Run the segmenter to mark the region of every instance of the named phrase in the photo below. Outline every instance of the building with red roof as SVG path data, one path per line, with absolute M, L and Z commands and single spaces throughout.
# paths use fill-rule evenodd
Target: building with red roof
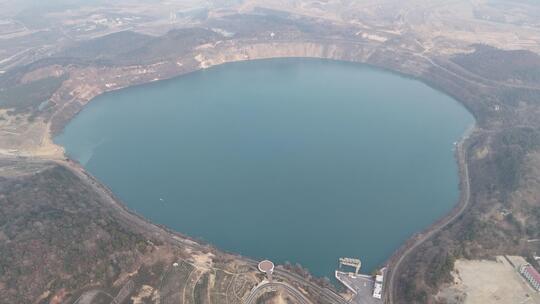
M 519 270 L 522 275 L 526 278 L 535 290 L 540 291 L 540 274 L 532 265 L 528 264 L 525 264 L 521 266 Z

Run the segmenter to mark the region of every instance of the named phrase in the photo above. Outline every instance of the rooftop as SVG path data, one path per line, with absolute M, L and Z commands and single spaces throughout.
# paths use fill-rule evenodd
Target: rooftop
M 262 260 L 258 265 L 259 270 L 264 273 L 273 272 L 274 268 L 274 263 L 268 260 Z
M 533 266 L 529 265 L 525 265 L 523 270 L 529 273 L 535 281 L 540 283 L 540 274 Z

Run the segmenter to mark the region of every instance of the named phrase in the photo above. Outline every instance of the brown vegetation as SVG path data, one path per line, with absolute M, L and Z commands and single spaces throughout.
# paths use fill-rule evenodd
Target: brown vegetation
M 152 290 L 145 298 L 181 296 L 192 288 L 195 303 L 210 303 L 209 299 L 214 297 L 221 298 L 222 294 L 230 293 L 229 301 L 221 300 L 213 303 L 237 303 L 251 288 L 255 282 L 255 277 L 249 274 L 253 270 L 246 264 L 239 263 L 237 259 L 220 254 L 210 260 L 216 269 L 201 268 L 193 258 L 199 250 L 188 245 L 180 246 L 164 242 L 161 237 L 150 237 L 156 233 L 146 233 L 139 227 L 135 227 L 98 195 L 92 185 L 82 180 L 69 169 L 56 163 L 38 162 L 21 175 L 3 174 L 0 178 L 0 273 L 0 298 L 7 303 L 31 303 L 36 301 L 40 303 L 70 303 L 82 296 L 90 297 L 95 304 L 102 298 L 109 302 L 113 296 L 120 303 L 147 290 Z M 19 160 L 4 161 L 3 166 L 27 166 Z M 196 274 L 190 284 L 185 280 L 192 272 Z M 238 284 L 235 289 L 228 288 L 231 283 Z
M 398 286 L 398 303 L 431 303 L 435 301 L 434 296 L 441 284 L 451 282 L 454 261 L 458 258 L 473 259 L 484 258 L 489 259 L 497 255 L 506 254 L 529 256 L 540 249 L 538 245 L 526 240 L 537 238 L 540 219 L 537 212 L 540 207 L 540 184 L 538 179 L 540 166 L 537 156 L 540 150 L 540 124 L 536 121 L 521 117 L 516 110 L 519 105 L 501 96 L 498 88 L 483 90 L 487 108 L 478 108 L 473 105 L 469 106 L 479 118 L 479 128 L 467 142 L 466 151 L 470 181 L 470 203 L 468 208 L 459 218 L 433 237 L 421 245 L 408 257 L 400 275 Z M 475 65 L 476 61 L 470 61 L 466 67 L 472 71 L 482 68 Z M 526 90 L 536 99 L 540 98 L 540 90 Z M 512 88 L 512 93 L 517 94 L 525 89 Z M 479 60 L 478 65 L 483 66 L 485 61 Z M 504 51 L 497 50 L 498 54 L 504 56 Z M 504 58 L 518 58 L 513 55 Z
M 540 243 L 526 241 L 540 236 L 540 115 L 539 56 L 531 51 L 538 51 L 538 33 L 534 30 L 535 8 L 522 2 L 519 10 L 499 9 L 493 4 L 475 4 L 473 20 L 451 22 L 465 8 L 457 1 L 438 7 L 429 1 L 409 7 L 405 3 L 383 2 L 378 9 L 351 0 L 346 7 L 330 4 L 281 8 L 272 1 L 259 1 L 272 9 L 256 9 L 246 15 L 247 7 L 256 3 L 247 3 L 242 12 L 230 8 L 208 14 L 195 26 L 157 36 L 121 31 L 109 36 L 81 40 L 57 52 L 27 52 L 20 55 L 20 63 L 0 75 L 0 107 L 10 111 L 0 118 L 6 123 L 0 131 L 1 152 L 9 155 L 32 154 L 32 148 L 50 142 L 50 131 L 57 132 L 92 98 L 106 91 L 174 76 L 223 62 L 261 58 L 296 56 L 317 57 L 363 62 L 416 77 L 458 99 L 472 112 L 477 120 L 477 130 L 465 144 L 470 180 L 470 205 L 460 217 L 415 250 L 400 269 L 396 298 L 403 303 L 430 303 L 440 285 L 451 280 L 450 271 L 456 258 L 487 258 L 503 254 L 529 255 L 540 250 Z M 168 244 L 162 230 L 137 218 L 123 215 L 82 178 L 66 168 L 50 163 L 34 163 L 29 159 L 19 159 L 16 165 L 3 163 L 1 168 L 11 167 L 0 179 L 0 297 L 14 303 L 24 301 L 58 302 L 83 295 L 105 302 L 113 296 L 127 302 L 131 296 L 148 303 L 159 297 L 179 300 L 221 303 L 224 293 L 230 304 L 240 299 L 258 279 L 251 275 L 247 266 L 234 257 L 217 254 L 212 258 L 214 268 L 210 270 L 189 259 L 193 252 L 185 253 L 188 243 Z M 51 39 L 37 35 L 6 40 L 12 54 L 29 44 L 50 44 Z M 16 18 L 34 28 L 54 23 L 53 16 L 34 11 L 30 19 L 27 11 Z M 53 67 L 64 76 L 34 78 L 27 75 Z M 507 51 L 474 43 L 479 42 L 504 47 L 522 48 L 530 50 Z M 300 267 L 288 266 L 288 270 L 310 279 L 309 274 Z M 86 20 L 87 11 L 68 21 Z M 35 111 L 48 98 L 52 102 L 41 111 Z M 202 249 L 204 254 L 217 251 L 207 247 Z M 179 266 L 171 266 L 171 261 L 179 259 Z M 75 35 L 75 27 L 66 30 Z M 529 26 L 522 29 L 514 24 Z

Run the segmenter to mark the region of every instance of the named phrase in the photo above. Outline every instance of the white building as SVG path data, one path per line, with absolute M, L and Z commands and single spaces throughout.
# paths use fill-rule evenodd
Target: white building
M 521 266 L 520 265 L 519 272 L 528 280 L 532 287 L 538 291 L 540 291 L 540 274 L 534 267 L 529 264 L 525 264 Z
M 373 293 L 373 297 L 377 299 L 381 299 L 382 297 L 383 282 L 384 278 L 382 274 L 380 275 L 376 275 L 375 278 L 374 288 Z

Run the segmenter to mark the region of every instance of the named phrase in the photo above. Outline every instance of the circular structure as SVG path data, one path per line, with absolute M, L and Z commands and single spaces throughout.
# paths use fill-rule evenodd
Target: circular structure
M 263 260 L 258 264 L 258 268 L 261 272 L 268 273 L 272 273 L 274 269 L 274 263 L 268 260 Z

